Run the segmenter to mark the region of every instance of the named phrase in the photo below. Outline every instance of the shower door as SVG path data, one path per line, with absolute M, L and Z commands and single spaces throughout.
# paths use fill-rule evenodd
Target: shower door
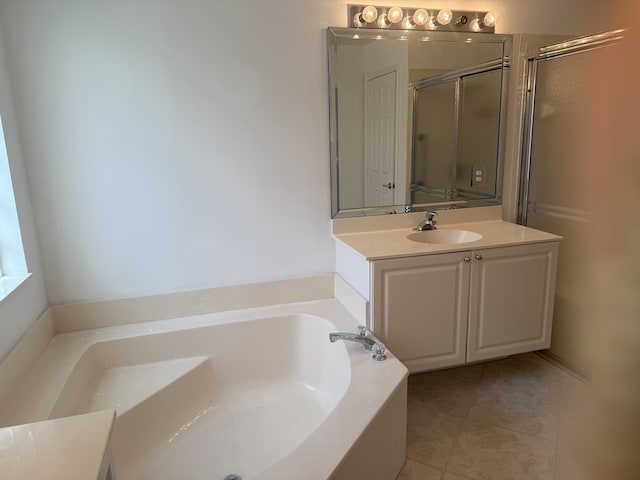
M 593 225 L 588 209 L 587 177 L 591 172 L 582 155 L 582 125 L 587 113 L 586 106 L 594 94 L 592 86 L 587 84 L 588 74 L 599 66 L 602 55 L 607 55 L 608 47 L 616 45 L 621 36 L 615 32 L 605 38 L 601 35 L 587 41 L 569 42 L 562 45 L 543 48 L 540 55 L 529 60 L 528 106 L 522 165 L 518 220 L 523 225 L 563 236 L 558 262 L 551 353 L 576 370 L 588 376 L 590 363 L 587 334 L 589 330 L 586 292 L 590 291 L 587 284 L 589 280 L 586 270 L 589 254 L 587 242 Z
M 495 197 L 499 181 L 496 167 L 499 141 L 502 79 L 502 63 L 494 61 L 471 68 L 420 80 L 415 83 L 413 98 L 413 110 L 411 204 L 454 200 L 489 199 Z

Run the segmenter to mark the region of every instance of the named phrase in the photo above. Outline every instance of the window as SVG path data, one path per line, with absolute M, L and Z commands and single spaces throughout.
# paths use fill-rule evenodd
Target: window
M 20 229 L 14 192 L 4 135 L 4 129 L 0 118 L 0 301 L 4 298 L 28 277 L 26 262 Z

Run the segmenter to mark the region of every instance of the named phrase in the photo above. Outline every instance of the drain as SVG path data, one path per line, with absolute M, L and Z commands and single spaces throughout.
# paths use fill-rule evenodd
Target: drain
M 226 476 L 225 475 L 224 480 L 242 480 L 241 476 L 236 474 L 230 474 Z

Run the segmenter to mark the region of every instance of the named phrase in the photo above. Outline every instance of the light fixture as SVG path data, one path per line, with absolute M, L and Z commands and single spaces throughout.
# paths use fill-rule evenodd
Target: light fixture
M 437 30 L 467 32 L 495 33 L 496 16 L 495 12 L 461 11 L 454 11 L 447 9 L 438 10 L 422 8 L 402 8 L 395 6 L 356 5 L 348 5 L 349 23 L 355 28 L 409 30 Z
M 381 28 L 386 28 L 393 24 L 396 24 L 402 21 L 404 14 L 402 9 L 398 7 L 391 7 L 387 11 L 382 13 L 378 18 L 378 26 Z
M 429 13 L 426 9 L 419 8 L 413 13 L 412 17 L 411 17 L 414 24 L 419 25 L 421 26 L 425 24 L 429 18 Z
M 403 18 L 404 14 L 402 9 L 398 7 L 393 7 L 388 10 L 387 16 L 388 20 L 392 23 L 396 23 L 400 22 Z
M 488 11 L 482 18 L 483 19 L 477 18 L 473 19 L 470 23 L 470 27 L 472 31 L 477 32 L 482 31 L 486 28 L 494 29 L 496 22 L 496 13 L 492 11 Z
M 485 13 L 482 24 L 487 27 L 495 27 L 496 21 L 496 13 L 492 11 Z
M 377 8 L 373 6 L 366 6 L 354 14 L 353 18 L 354 26 L 359 27 L 367 26 L 366 25 L 375 21 L 378 16 Z
M 439 11 L 437 15 L 436 20 L 439 25 L 448 25 L 451 21 L 453 17 L 453 14 L 451 10 L 445 9 L 443 9 Z
M 419 8 L 413 12 L 413 15 L 409 16 L 410 15 L 405 16 L 403 20 L 402 25 L 404 29 L 411 29 L 417 26 L 422 26 L 426 24 L 430 17 L 429 12 L 423 8 Z

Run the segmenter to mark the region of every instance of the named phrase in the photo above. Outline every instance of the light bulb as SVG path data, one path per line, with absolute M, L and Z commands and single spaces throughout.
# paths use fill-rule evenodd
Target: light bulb
M 377 23 L 380 28 L 384 28 L 388 27 L 391 23 L 388 19 L 386 13 L 382 13 L 377 19 Z
M 489 27 L 494 27 L 496 22 L 496 13 L 492 11 L 486 13 L 483 19 L 483 25 Z
M 402 9 L 398 7 L 394 7 L 390 8 L 387 14 L 387 17 L 390 23 L 397 23 L 401 21 L 404 15 Z
M 363 19 L 361 14 L 360 13 L 356 13 L 353 18 L 353 23 L 354 27 L 361 27 L 365 26 L 367 22 Z
M 427 10 L 423 9 L 417 9 L 414 13 L 412 17 L 412 21 L 417 25 L 424 25 L 427 21 L 429 18 L 429 14 Z
M 364 21 L 368 23 L 372 23 L 378 17 L 378 13 L 376 7 L 372 6 L 366 6 L 362 11 L 361 16 Z
M 406 30 L 406 29 L 410 29 L 414 27 L 414 24 L 409 16 L 407 16 L 403 18 L 402 23 L 402 28 Z
M 437 19 L 438 24 L 443 25 L 447 25 L 451 22 L 452 18 L 452 11 L 447 9 L 443 9 L 438 12 Z
M 481 27 L 480 20 L 476 18 L 477 19 L 472 20 L 469 25 L 471 30 L 475 32 L 476 32 L 480 31 Z

